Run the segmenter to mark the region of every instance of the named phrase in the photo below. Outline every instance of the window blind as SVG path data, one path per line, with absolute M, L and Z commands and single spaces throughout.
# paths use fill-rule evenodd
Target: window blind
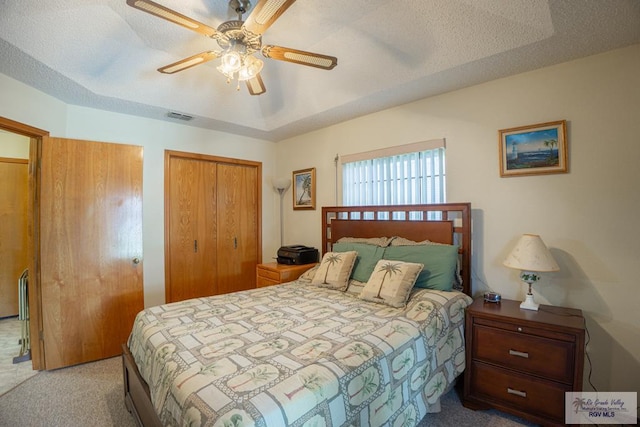
M 445 167 L 445 145 L 444 139 L 411 144 L 341 157 L 342 169 L 342 190 L 343 206 L 363 205 L 427 204 L 445 202 L 445 186 L 446 182 Z

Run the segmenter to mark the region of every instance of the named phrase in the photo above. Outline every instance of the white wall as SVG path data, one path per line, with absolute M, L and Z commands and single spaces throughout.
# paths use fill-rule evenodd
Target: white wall
M 262 162 L 263 183 L 262 198 L 263 259 L 268 262 L 276 252 L 279 245 L 278 196 L 273 190 L 270 182 L 275 164 L 275 143 L 156 120 L 148 119 L 65 104 L 47 95 L 8 77 L 0 74 L 0 116 L 48 131 L 52 136 L 136 145 L 143 146 L 143 241 L 144 261 L 143 265 L 145 306 L 157 305 L 164 302 L 164 197 L 164 151 L 168 149 L 243 159 Z
M 335 204 L 334 157 L 383 147 L 439 138 L 447 138 L 447 185 L 448 201 L 472 202 L 473 240 L 473 288 L 476 295 L 490 288 L 511 299 L 523 299 L 526 289 L 519 281 L 518 272 L 502 267 L 502 261 L 521 233 L 539 233 L 562 268 L 560 272 L 548 274 L 535 286 L 534 293 L 539 302 L 579 308 L 584 311 L 591 340 L 588 349 L 593 365 L 593 382 L 600 391 L 640 391 L 640 286 L 633 269 L 640 254 L 640 189 L 640 44 L 627 48 L 471 87 L 373 114 L 278 143 L 277 149 L 278 175 L 309 167 L 317 167 L 317 207 Z M 500 178 L 497 130 L 562 119 L 568 122 L 569 174 Z M 289 189 L 285 211 L 285 241 L 321 247 L 320 211 L 293 211 Z M 585 378 L 585 391 L 590 389 Z
M 66 124 L 66 104 L 54 98 L 32 88 L 5 75 L 0 72 L 0 116 L 47 131 L 54 136 L 64 136 Z
M 29 157 L 30 138 L 25 136 L 0 130 L 0 157 L 19 159 L 28 159 Z

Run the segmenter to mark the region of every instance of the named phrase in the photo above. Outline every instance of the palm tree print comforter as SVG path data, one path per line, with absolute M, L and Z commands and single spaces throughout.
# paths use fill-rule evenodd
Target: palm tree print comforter
M 128 344 L 143 377 L 150 386 L 152 401 L 164 425 L 171 426 L 271 427 L 280 426 L 415 426 L 427 412 L 439 411 L 439 397 L 448 390 L 465 365 L 463 324 L 465 307 L 471 302 L 471 298 L 457 291 L 448 292 L 419 289 L 414 290 L 406 307 L 400 309 L 358 299 L 357 292 L 345 292 L 317 287 L 301 280 L 291 283 L 212 297 L 195 299 L 148 308 L 138 314 Z

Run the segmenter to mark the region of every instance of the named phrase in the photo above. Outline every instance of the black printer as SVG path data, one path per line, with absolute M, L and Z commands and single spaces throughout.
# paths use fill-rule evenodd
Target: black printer
M 296 265 L 308 264 L 318 262 L 318 250 L 315 248 L 302 245 L 292 245 L 290 246 L 282 246 L 277 253 L 277 263 L 281 264 Z

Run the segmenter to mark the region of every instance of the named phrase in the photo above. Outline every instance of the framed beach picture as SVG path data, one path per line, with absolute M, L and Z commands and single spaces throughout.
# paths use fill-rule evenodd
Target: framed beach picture
M 500 177 L 562 173 L 566 173 L 568 169 L 568 158 L 566 128 L 566 120 L 557 121 L 500 130 L 499 135 Z
M 315 168 L 308 168 L 310 169 L 297 170 L 292 173 L 293 190 L 293 210 L 311 209 L 311 210 L 315 209 L 316 191 L 316 183 Z

